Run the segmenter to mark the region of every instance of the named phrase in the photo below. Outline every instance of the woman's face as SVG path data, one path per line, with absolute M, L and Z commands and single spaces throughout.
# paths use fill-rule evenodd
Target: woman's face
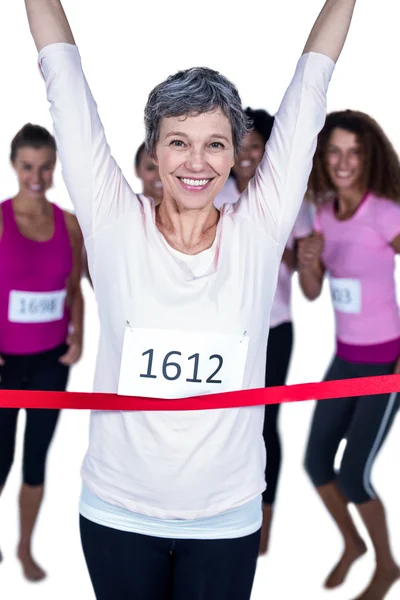
M 325 165 L 328 174 L 332 184 L 337 191 L 359 188 L 362 180 L 364 163 L 362 148 L 360 145 L 356 134 L 340 128 L 336 128 L 332 132 L 326 148 Z
M 163 196 L 163 192 L 162 183 L 160 179 L 158 167 L 154 162 L 152 158 L 148 155 L 146 151 L 142 151 L 140 155 L 139 165 L 136 169 L 136 176 L 142 181 L 143 187 L 143 193 L 145 196 L 153 198 L 157 203 L 161 201 Z
M 12 164 L 17 176 L 20 190 L 23 194 L 33 199 L 43 198 L 48 189 L 52 186 L 54 169 L 56 162 L 56 154 L 53 149 L 46 147 L 39 148 L 25 147 L 19 148 Z
M 236 178 L 242 181 L 249 181 L 254 177 L 256 170 L 262 159 L 265 149 L 265 144 L 261 135 L 257 131 L 253 131 L 245 135 L 242 143 L 242 147 L 240 152 L 237 156 L 233 170 Z
M 212 203 L 225 184 L 234 163 L 234 153 L 231 124 L 221 109 L 206 113 L 176 117 L 165 118 L 161 121 L 159 140 L 156 147 L 156 159 L 164 191 L 164 200 L 170 198 L 186 209 L 200 209 Z

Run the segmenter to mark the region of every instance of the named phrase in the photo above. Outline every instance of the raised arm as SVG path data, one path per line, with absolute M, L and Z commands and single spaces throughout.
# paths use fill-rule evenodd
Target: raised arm
M 38 51 L 41 51 L 45 46 L 56 43 L 64 43 L 75 44 L 74 38 L 66 16 L 62 6 L 59 0 L 25 0 L 26 8 L 31 32 Z
M 83 72 L 79 52 L 60 1 L 56 0 L 25 0 L 30 29 L 39 52 L 39 63 L 45 82 L 63 176 L 65 182 L 87 245 L 87 240 L 103 227 L 107 227 L 129 208 L 135 211 L 134 195 L 112 156 L 96 106 Z
M 292 80 L 275 117 L 274 126 L 262 161 L 246 192 L 237 204 L 237 211 L 248 214 L 253 221 L 275 240 L 280 247 L 285 245 L 295 221 L 306 192 L 319 133 L 324 125 L 326 117 L 326 95 L 335 64 L 343 47 L 349 28 L 356 0 L 327 0 L 312 30 Z
M 324 54 L 336 62 L 341 54 L 349 29 L 356 2 L 356 0 L 327 0 L 312 29 L 303 52 L 305 54 L 310 52 L 314 52 Z

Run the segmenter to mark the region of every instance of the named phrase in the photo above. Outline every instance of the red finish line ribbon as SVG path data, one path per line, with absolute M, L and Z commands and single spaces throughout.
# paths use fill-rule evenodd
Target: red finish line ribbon
M 245 390 L 177 399 L 162 399 L 127 396 L 110 393 L 54 392 L 0 390 L 0 408 L 13 408 L 84 409 L 107 411 L 179 411 L 221 409 L 304 401 L 384 394 L 400 392 L 400 374 L 383 376 L 360 378 L 266 388 Z

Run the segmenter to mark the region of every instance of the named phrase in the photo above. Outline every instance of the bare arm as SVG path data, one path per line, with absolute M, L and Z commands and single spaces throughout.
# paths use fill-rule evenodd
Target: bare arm
M 323 54 L 329 57 L 335 62 L 338 60 L 346 40 L 355 6 L 357 0 L 326 0 L 325 4 L 314 25 L 308 39 L 304 49 L 304 53 L 314 52 Z
M 83 340 L 83 327 L 84 301 L 80 283 L 74 290 L 71 300 L 70 313 L 70 323 L 71 329 L 67 337 L 68 351 L 58 360 L 66 365 L 72 365 L 78 362 L 82 354 Z
M 400 235 L 398 235 L 391 243 L 392 248 L 393 248 L 396 253 L 396 254 L 400 254 Z
M 139 214 L 139 203 L 134 203 L 136 198 L 123 176 L 111 153 L 93 96 L 83 73 L 80 56 L 60 1 L 56 0 L 25 0 L 30 28 L 39 53 L 39 64 L 46 83 L 46 88 L 58 151 L 62 167 L 62 174 L 87 244 L 100 229 L 110 226 L 118 220 L 122 213 L 135 211 Z
M 282 260 L 287 266 L 291 271 L 297 270 L 296 269 L 297 264 L 296 261 L 296 254 L 294 249 L 290 249 L 286 247 L 283 253 Z
M 317 299 L 321 294 L 324 275 L 324 269 L 321 262 L 316 262 L 306 267 L 300 265 L 298 270 L 299 278 L 299 284 L 306 298 L 311 301 Z
M 246 191 L 235 206 L 235 210 L 248 214 L 272 237 L 281 245 L 285 245 L 293 226 L 301 204 L 305 196 L 317 142 L 317 137 L 325 122 L 326 116 L 326 96 L 330 79 L 337 59 L 343 47 L 349 28 L 356 0 L 327 0 L 313 28 L 298 64 L 295 74 L 276 115 L 271 136 L 266 146 L 266 151 L 255 176 L 250 182 Z
M 310 300 L 315 300 L 321 293 L 325 269 L 322 263 L 321 258 L 324 243 L 322 234 L 314 233 L 312 235 L 299 241 L 298 246 L 298 269 L 300 286 L 305 296 Z
M 60 0 L 25 0 L 25 2 L 30 29 L 38 51 L 48 45 L 56 43 L 64 43 L 75 44 L 74 38 Z
M 390 244 L 393 249 L 398 256 L 400 253 L 400 235 L 397 235 Z M 394 374 L 400 374 L 400 357 L 396 360 L 396 364 L 394 370 Z
M 83 277 L 87 278 L 92 288 L 93 288 L 93 283 L 90 274 L 88 263 L 88 259 L 86 249 L 87 248 L 83 247 L 82 256 L 82 277 Z
M 66 353 L 60 358 L 60 362 L 67 365 L 75 364 L 81 356 L 83 341 L 84 301 L 81 286 L 82 258 L 83 243 L 82 234 L 77 220 L 75 216 L 65 211 L 65 217 L 73 254 L 73 266 L 71 274 L 69 278 L 67 292 L 67 298 L 70 314 L 70 331 L 67 339 L 68 349 Z

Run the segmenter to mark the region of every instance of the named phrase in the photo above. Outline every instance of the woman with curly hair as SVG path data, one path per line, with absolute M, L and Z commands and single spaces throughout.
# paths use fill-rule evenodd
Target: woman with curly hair
M 336 322 L 336 354 L 326 376 L 326 380 L 385 375 L 400 372 L 400 317 L 395 288 L 395 255 L 400 253 L 400 162 L 392 145 L 379 125 L 369 116 L 360 112 L 346 111 L 330 114 L 320 135 L 309 182 L 309 196 L 318 208 L 313 235 L 299 243 L 300 282 L 305 295 L 312 300 L 320 294 L 325 274 L 329 277 Z M 320 496 L 343 536 L 344 554 L 325 582 L 326 587 L 333 588 L 341 584 L 355 560 L 366 552 L 367 548 L 356 527 L 348 510 L 349 503 L 355 504 L 370 537 L 376 555 L 376 569 L 373 579 L 358 600 L 382 600 L 400 575 L 400 570 L 392 554 L 384 507 L 371 484 L 371 474 L 374 461 L 392 426 L 400 401 L 396 393 L 373 396 L 336 399 L 317 403 L 312 422 L 306 457 L 306 469 Z M 335 456 L 343 439 L 347 442 L 338 473 L 334 469 Z

